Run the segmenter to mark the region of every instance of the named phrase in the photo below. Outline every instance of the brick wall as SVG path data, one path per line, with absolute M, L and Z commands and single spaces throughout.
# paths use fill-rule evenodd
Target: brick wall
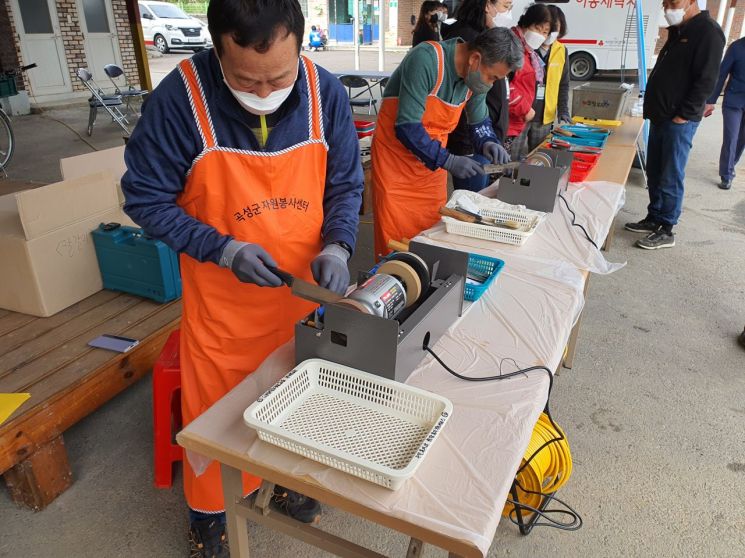
M 411 15 L 418 17 L 419 11 L 423 0 L 399 0 L 398 5 L 398 39 L 401 45 L 412 45 L 412 32 L 414 27 L 411 24 Z
M 115 22 L 122 65 L 122 67 L 130 84 L 139 87 L 139 76 L 134 45 L 129 22 L 125 0 L 112 0 L 112 6 Z
M 14 19 L 10 4 L 10 0 L 0 0 L 0 70 L 6 71 L 19 67 L 21 58 L 20 49 L 16 39 L 16 32 Z M 17 77 L 17 88 L 20 90 L 26 89 L 25 80 L 24 76 Z
M 69 75 L 74 91 L 86 91 L 85 87 L 78 79 L 76 75 L 77 68 L 87 67 L 87 62 L 85 52 L 83 35 L 81 29 L 76 0 L 56 0 L 57 14 L 59 22 Z

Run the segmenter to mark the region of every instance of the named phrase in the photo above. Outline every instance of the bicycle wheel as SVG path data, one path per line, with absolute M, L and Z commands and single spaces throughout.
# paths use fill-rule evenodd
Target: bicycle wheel
M 0 111 L 0 170 L 6 168 L 13 154 L 14 144 L 14 138 L 9 117 L 5 113 L 1 108 Z

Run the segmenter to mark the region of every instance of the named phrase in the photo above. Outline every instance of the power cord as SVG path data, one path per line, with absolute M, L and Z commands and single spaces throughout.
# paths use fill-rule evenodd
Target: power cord
M 555 422 L 550 411 L 550 399 L 553 386 L 553 374 L 547 367 L 540 365 L 530 367 L 507 373 L 502 373 L 502 365 L 504 361 L 510 361 L 518 367 L 516 360 L 509 358 L 501 359 L 499 363 L 499 374 L 494 376 L 480 377 L 470 377 L 459 374 L 447 365 L 428 345 L 428 339 L 424 340 L 423 349 L 431 355 L 450 374 L 462 380 L 475 382 L 494 381 L 502 380 L 526 374 L 533 371 L 540 370 L 547 373 L 549 380 L 548 394 L 543 416 L 545 416 L 550 424 L 552 436 L 532 452 L 516 472 L 514 484 L 524 493 L 538 496 L 546 502 L 557 501 L 567 509 L 543 509 L 510 499 L 506 501 L 514 507 L 510 510 L 504 510 L 512 523 L 519 524 L 515 517 L 518 508 L 540 516 L 547 522 L 543 523 L 536 523 L 535 526 L 547 526 L 570 531 L 578 530 L 582 525 L 581 516 L 567 504 L 550 493 L 525 489 L 520 483 L 518 478 L 541 452 L 551 444 L 567 442 L 562 430 Z M 568 515 L 573 520 L 566 522 L 558 521 L 549 516 L 559 514 Z M 559 483 L 555 483 L 554 493 L 568 478 L 567 474 Z
M 561 198 L 572 216 L 572 220 L 571 224 L 574 226 L 579 227 L 584 233 L 587 239 L 596 249 L 600 249 L 594 240 L 590 236 L 586 229 L 582 224 L 576 223 L 576 215 L 569 205 L 567 201 L 561 193 L 559 193 L 559 198 Z

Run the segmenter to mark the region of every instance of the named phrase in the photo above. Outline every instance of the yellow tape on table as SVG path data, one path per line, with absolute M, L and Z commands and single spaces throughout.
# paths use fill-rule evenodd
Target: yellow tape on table
M 30 398 L 30 393 L 0 393 L 0 425 L 4 423 L 24 402 Z

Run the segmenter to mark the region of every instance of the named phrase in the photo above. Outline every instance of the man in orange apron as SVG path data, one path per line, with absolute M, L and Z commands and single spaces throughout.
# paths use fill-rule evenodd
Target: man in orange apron
M 126 149 L 127 172 L 122 181 L 127 213 L 150 235 L 163 241 L 180 253 L 183 288 L 183 315 L 181 325 L 182 409 L 184 424 L 196 418 L 259 366 L 272 351 L 292 338 L 294 323 L 313 309 L 315 305 L 294 297 L 282 284 L 268 267 L 277 267 L 341 293 L 349 284 L 347 261 L 355 244 L 363 180 L 357 139 L 345 90 L 330 74 L 299 55 L 304 33 L 304 19 L 297 0 L 212 0 L 208 10 L 209 27 L 216 47 L 182 62 L 153 92 Z M 190 511 L 192 556 L 227 556 L 220 470 L 214 462 L 202 474 L 184 460 L 184 489 Z M 318 502 L 279 487 L 275 501 L 280 508 L 300 521 L 313 522 L 320 510 Z M 243 483 L 247 494 L 259 487 L 260 479 L 246 475 Z
M 447 137 L 457 126 L 461 113 L 465 108 L 474 150 L 496 164 L 509 162 L 509 155 L 494 134 L 485 101 L 487 94 L 495 80 L 504 78 L 512 71 L 520 67 L 522 60 L 518 39 L 506 28 L 494 28 L 483 32 L 470 42 L 454 39 L 438 43 L 428 42 L 420 44 L 408 53 L 387 84 L 372 143 L 372 174 L 374 198 L 375 253 L 378 258 L 386 254 L 388 241 L 412 237 L 435 224 L 439 218 L 438 209 L 447 202 L 447 171 L 462 179 L 484 174 L 484 169 L 477 159 L 450 154 L 446 148 Z

